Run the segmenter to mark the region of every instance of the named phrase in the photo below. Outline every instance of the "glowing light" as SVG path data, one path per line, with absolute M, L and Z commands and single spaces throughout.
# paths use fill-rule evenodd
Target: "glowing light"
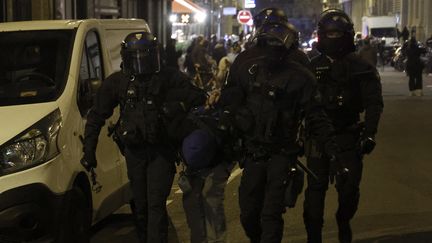
M 205 13 L 199 12 L 197 13 L 196 13 L 194 17 L 197 22 L 199 23 L 203 23 L 205 21 L 206 17 L 207 17 Z
M 177 22 L 177 15 L 176 14 L 172 14 L 171 16 L 170 14 L 169 21 L 173 23 Z

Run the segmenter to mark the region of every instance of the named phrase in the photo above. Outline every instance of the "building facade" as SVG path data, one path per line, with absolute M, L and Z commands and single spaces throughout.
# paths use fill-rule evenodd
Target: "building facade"
M 362 27 L 362 16 L 395 16 L 397 20 L 399 30 L 402 30 L 405 26 L 415 35 L 418 40 L 423 42 L 432 35 L 432 16 L 430 12 L 432 11 L 432 0 L 322 0 L 323 9 L 330 8 L 338 8 L 342 9 L 350 15 L 354 23 L 354 27 L 357 32 L 360 32 Z
M 164 44 L 170 36 L 170 25 L 168 20 L 171 9 L 171 0 L 2 0 L 0 3 L 0 22 L 32 20 L 65 19 L 77 19 L 96 18 L 100 19 L 127 18 L 142 18 L 147 21 L 152 31 L 159 39 Z

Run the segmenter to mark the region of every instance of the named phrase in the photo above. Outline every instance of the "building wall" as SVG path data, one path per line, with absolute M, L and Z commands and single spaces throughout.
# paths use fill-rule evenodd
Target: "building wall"
M 431 12 L 432 6 L 432 1 L 425 1 L 424 15 L 425 25 L 425 39 L 432 37 L 432 16 Z
M 323 9 L 333 6 L 340 8 L 342 8 L 344 3 L 351 2 L 351 12 L 347 12 L 352 18 L 356 32 L 361 31 L 362 19 L 361 21 L 362 16 L 368 16 L 393 15 L 399 18 L 398 28 L 402 30 L 406 25 L 410 31 L 414 31 L 417 39 L 421 41 L 424 41 L 432 35 L 432 14 L 430 14 L 432 7 L 432 0 L 337 0 L 339 1 L 331 0 L 323 0 Z
M 164 45 L 170 36 L 170 26 L 168 22 L 169 17 L 168 14 L 171 8 L 171 0 L 4 0 L 0 2 L 0 21 L 42 20 L 45 19 L 74 19 L 97 18 L 144 18 L 149 24 L 152 31 Z
M 352 1 L 352 8 L 351 17 L 354 24 L 354 28 L 355 32 L 361 32 L 362 30 L 362 17 L 366 15 L 367 15 L 368 9 L 368 5 L 367 1 L 359 0 L 356 0 Z

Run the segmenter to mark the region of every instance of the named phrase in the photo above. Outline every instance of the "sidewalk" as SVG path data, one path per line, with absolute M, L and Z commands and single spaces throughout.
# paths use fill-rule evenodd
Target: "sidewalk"
M 391 66 L 386 66 L 383 72 L 382 67 L 377 67 L 380 74 L 383 90 L 383 95 L 387 98 L 403 97 L 410 98 L 425 98 L 432 99 L 432 77 L 425 74 L 423 74 L 423 89 L 424 97 L 410 97 L 408 87 L 408 77 L 405 72 L 401 72 L 397 71 Z

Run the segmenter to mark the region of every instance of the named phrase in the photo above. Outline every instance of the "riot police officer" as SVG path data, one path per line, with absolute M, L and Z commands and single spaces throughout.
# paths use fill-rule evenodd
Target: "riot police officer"
M 285 211 L 284 196 L 289 173 L 289 169 L 296 159 L 299 151 L 296 141 L 299 125 L 304 117 L 311 128 L 325 145 L 327 153 L 333 156 L 336 152 L 336 148 L 331 136 L 333 130 L 329 121 L 319 105 L 319 96 L 316 90 L 316 82 L 311 72 L 303 65 L 292 59 L 290 55 L 296 49 L 297 33 L 288 22 L 282 10 L 274 8 L 262 10 L 254 19 L 255 22 L 263 20 L 255 35 L 256 45 L 241 53 L 232 65 L 226 83 L 226 87 L 222 90 L 219 105 L 223 107 L 230 116 L 234 125 L 241 133 L 244 143 L 246 159 L 239 165 L 244 168 L 239 189 L 240 219 L 246 234 L 252 242 L 281 242 L 283 234 L 283 222 L 282 215 Z
M 350 221 L 356 212 L 359 201 L 359 188 L 362 172 L 362 161 L 363 155 L 368 154 L 374 149 L 375 145 L 374 139 L 383 107 L 380 78 L 376 68 L 355 53 L 353 22 L 342 10 L 331 9 L 323 12 L 318 25 L 318 35 L 319 39 L 318 46 L 321 55 L 311 60 L 316 75 L 319 89 L 325 109 L 335 128 L 336 140 L 340 148 L 340 161 L 347 170 L 343 173 L 336 175 L 336 187 L 338 194 L 339 207 L 336 213 L 340 242 L 352 242 L 352 236 Z M 323 149 L 313 133 L 306 131 L 306 154 L 309 168 L 317 174 L 320 180 L 314 180 L 308 177 L 308 186 L 305 192 L 304 211 L 304 221 L 310 243 L 322 242 L 321 235 L 323 223 L 324 202 L 329 180 L 334 180 L 333 176 L 329 176 L 330 165 L 328 157 L 323 154 Z M 360 115 L 364 111 L 364 123 L 360 123 Z
M 286 27 L 290 29 L 292 36 L 292 46 L 290 52 L 286 54 L 289 58 L 291 60 L 301 64 L 310 69 L 310 61 L 307 55 L 303 51 L 299 49 L 299 33 L 297 29 L 292 24 L 288 22 L 288 17 L 282 9 L 274 7 L 263 8 L 258 14 L 254 15 L 254 25 L 257 32 L 263 31 L 263 27 L 264 23 L 279 21 L 286 23 Z M 238 63 L 242 63 L 246 60 L 254 57 L 263 55 L 262 51 L 265 52 L 266 50 L 262 49 L 254 48 L 247 53 L 236 57 L 239 58 Z M 249 45 L 255 45 L 257 40 L 254 35 L 251 39 L 248 40 Z
M 174 69 L 161 70 L 157 39 L 149 32 L 137 32 L 127 35 L 121 45 L 122 71 L 113 73 L 102 84 L 98 92 L 94 105 L 88 115 L 85 129 L 83 165 L 88 170 L 97 166 L 95 152 L 100 131 L 105 122 L 112 114 L 115 107 L 120 104 L 120 117 L 113 131 L 115 139 L 123 150 L 126 160 L 129 178 L 134 200 L 137 231 L 141 242 L 156 243 L 167 242 L 168 221 L 166 207 L 166 200 L 170 192 L 175 171 L 175 151 L 170 143 L 167 129 L 167 121 L 173 119 L 177 114 L 186 113 L 190 107 L 203 104 L 205 100 L 205 94 L 199 90 L 195 89 L 185 75 Z

